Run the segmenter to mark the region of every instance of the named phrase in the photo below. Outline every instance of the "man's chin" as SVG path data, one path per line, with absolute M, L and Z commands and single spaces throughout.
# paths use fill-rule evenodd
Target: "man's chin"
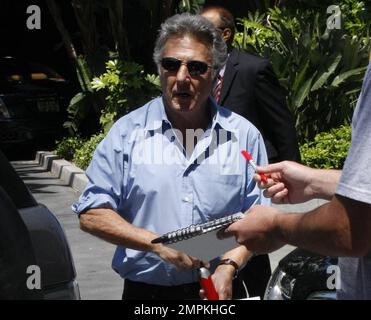
M 177 100 L 179 101 L 173 102 L 173 109 L 184 112 L 191 111 L 193 108 L 194 104 L 193 104 L 191 99 L 181 99 Z

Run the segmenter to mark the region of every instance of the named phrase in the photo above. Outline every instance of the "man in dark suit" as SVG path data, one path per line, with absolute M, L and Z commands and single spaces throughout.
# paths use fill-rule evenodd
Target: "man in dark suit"
M 219 72 L 214 84 L 214 96 L 219 104 L 243 116 L 255 125 L 261 133 L 264 139 L 270 163 L 285 160 L 301 161 L 293 118 L 285 103 L 285 95 L 272 68 L 268 59 L 241 52 L 232 47 L 235 28 L 233 15 L 223 7 L 210 6 L 203 9 L 201 14 L 212 22 L 221 32 L 223 37 L 227 44 L 229 56 L 226 64 Z M 241 271 L 239 276 L 244 280 L 250 296 L 263 296 L 268 281 L 271 274 L 270 264 L 268 255 L 263 255 L 252 258 Z
M 218 99 L 218 103 L 243 116 L 255 125 L 263 135 L 270 163 L 285 160 L 300 161 L 300 156 L 295 128 L 292 115 L 286 105 L 284 90 L 280 85 L 268 59 L 263 58 L 252 54 L 241 52 L 232 47 L 235 27 L 233 15 L 227 10 L 221 7 L 212 6 L 204 8 L 201 14 L 212 22 L 217 28 L 221 30 L 223 37 L 227 43 L 229 55 L 225 68 L 221 70 L 222 75 L 221 88 Z

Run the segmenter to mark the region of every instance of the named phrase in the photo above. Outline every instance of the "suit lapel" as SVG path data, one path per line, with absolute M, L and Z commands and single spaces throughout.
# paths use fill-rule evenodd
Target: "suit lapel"
M 234 80 L 237 72 L 238 72 L 238 58 L 239 54 L 238 50 L 234 49 L 231 52 L 229 57 L 227 61 L 226 68 L 223 79 L 221 92 L 220 101 L 220 105 L 223 105 L 226 98 L 227 97 Z

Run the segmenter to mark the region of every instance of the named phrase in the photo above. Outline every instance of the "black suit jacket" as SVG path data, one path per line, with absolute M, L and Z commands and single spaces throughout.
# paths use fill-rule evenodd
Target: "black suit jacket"
M 233 49 L 231 52 L 227 62 L 221 89 L 220 104 L 244 117 L 254 124 L 262 134 L 267 150 L 269 161 L 274 162 L 284 160 L 291 160 L 300 161 L 300 154 L 292 115 L 287 107 L 283 88 L 281 87 L 275 74 L 268 60 L 260 57 Z

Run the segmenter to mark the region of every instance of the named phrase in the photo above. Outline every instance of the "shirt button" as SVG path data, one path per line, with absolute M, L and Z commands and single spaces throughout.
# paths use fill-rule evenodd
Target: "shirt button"
M 192 201 L 192 197 L 188 196 L 184 196 L 186 197 L 183 197 L 182 201 L 183 199 L 183 201 L 188 203 Z

